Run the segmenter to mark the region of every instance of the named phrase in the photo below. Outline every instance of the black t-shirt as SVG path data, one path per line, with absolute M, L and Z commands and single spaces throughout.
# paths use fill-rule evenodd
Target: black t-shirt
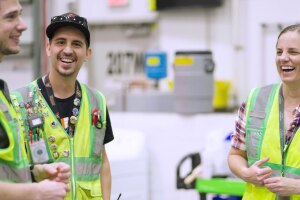
M 0 149 L 3 149 L 8 147 L 9 145 L 9 141 L 7 133 L 5 132 L 3 128 L 1 122 L 0 124 Z
M 9 145 L 9 141 L 8 136 L 3 127 L 2 126 L 1 122 L 0 124 L 0 149 L 3 149 L 8 147 Z M 8 100 L 10 101 L 9 98 L 9 91 L 6 84 L 3 80 L 0 79 L 0 89 Z
M 75 92 L 74 90 L 74 94 L 71 96 L 65 99 L 55 98 L 55 102 L 60 116 L 61 118 L 65 118 L 71 116 L 72 111 L 73 107 L 73 102 L 75 98 Z M 105 144 L 113 140 L 114 138 L 111 123 L 109 115 L 108 109 L 106 109 L 106 120 L 107 122 L 105 135 L 104 140 L 104 144 Z M 42 80 L 42 78 L 37 79 L 37 83 L 40 89 L 43 96 L 49 105 L 51 105 L 50 102 L 45 86 Z

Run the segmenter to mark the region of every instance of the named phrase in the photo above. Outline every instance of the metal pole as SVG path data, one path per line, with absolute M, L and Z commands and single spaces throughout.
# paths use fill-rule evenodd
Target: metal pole
M 41 76 L 42 71 L 40 70 L 42 69 L 40 65 L 41 65 L 41 56 L 42 50 L 41 52 L 42 40 L 42 35 L 43 33 L 41 23 L 41 16 L 42 18 L 41 11 L 42 10 L 41 3 L 43 1 L 37 0 L 33 0 L 33 23 L 34 21 L 33 28 L 33 39 L 34 37 L 33 44 L 33 78 L 35 79 Z
M 199 193 L 200 199 L 201 200 L 206 200 L 206 193 Z

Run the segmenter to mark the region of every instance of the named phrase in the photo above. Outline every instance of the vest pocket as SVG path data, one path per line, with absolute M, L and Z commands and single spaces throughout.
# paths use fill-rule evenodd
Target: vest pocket
M 77 195 L 76 195 L 78 200 L 84 200 L 88 199 L 93 200 L 102 200 L 101 184 L 99 178 L 98 180 L 90 181 L 77 181 L 77 186 L 78 184 L 77 191 Z

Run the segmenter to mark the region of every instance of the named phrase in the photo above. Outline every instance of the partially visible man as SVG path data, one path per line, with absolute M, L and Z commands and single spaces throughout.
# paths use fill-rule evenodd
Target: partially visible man
M 32 180 L 29 164 L 24 143 L 23 127 L 18 122 L 16 113 L 11 104 L 8 88 L 4 80 L 0 80 L 0 193 L 1 199 L 18 200 L 33 200 L 37 199 L 50 200 L 60 200 L 64 198 L 69 189 L 66 183 L 70 175 L 69 166 L 63 163 L 42 165 L 38 165 L 32 169 L 36 179 L 38 180 L 47 179 L 37 183 L 30 183 Z M 18 0 L 0 0 L 0 63 L 6 55 L 16 54 L 20 51 L 19 40 L 22 32 L 26 30 L 27 26 L 21 17 L 22 8 Z
M 98 91 L 91 88 L 77 81 L 77 76 L 82 66 L 91 56 L 90 39 L 90 34 L 87 21 L 84 17 L 79 16 L 73 13 L 66 13 L 51 18 L 51 22 L 46 29 L 46 33 L 49 39 L 46 50 L 51 62 L 51 68 L 49 73 L 12 93 L 11 98 L 15 106 L 15 110 L 20 110 L 19 114 L 19 118 L 31 123 L 24 125 L 27 135 L 27 146 L 31 153 L 30 158 L 33 163 L 40 162 L 52 163 L 61 162 L 65 162 L 71 166 L 71 177 L 70 181 L 71 191 L 65 199 L 79 200 L 98 199 L 110 200 L 111 186 L 111 177 L 109 161 L 105 149 L 105 145 L 114 139 L 108 111 L 104 95 Z M 40 149 L 47 149 L 44 154 L 34 154 L 37 145 L 40 145 Z M 44 135 L 45 140 L 41 142 L 40 135 Z

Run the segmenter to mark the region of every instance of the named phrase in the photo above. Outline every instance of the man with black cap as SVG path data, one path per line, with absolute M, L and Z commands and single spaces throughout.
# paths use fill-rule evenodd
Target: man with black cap
M 105 144 L 113 140 L 113 134 L 105 99 L 101 93 L 77 81 L 77 76 L 82 65 L 88 60 L 91 55 L 90 40 L 90 33 L 88 27 L 87 20 L 73 13 L 66 13 L 59 16 L 52 17 L 51 22 L 47 28 L 46 33 L 49 39 L 46 50 L 51 62 L 51 68 L 49 73 L 15 92 L 11 97 L 15 101 L 19 103 L 15 108 L 20 110 L 19 117 L 28 122 L 24 127 L 27 133 L 27 145 L 31 152 L 30 156 L 33 163 L 62 162 L 68 163 L 71 167 L 71 176 L 70 183 L 71 191 L 65 199 L 100 199 L 109 200 L 111 191 L 111 178 L 110 167 L 105 148 Z M 41 139 L 40 135 L 45 135 L 45 140 Z M 39 150 L 43 150 L 41 154 L 37 153 Z M 25 105 L 22 108 L 18 105 Z
M 42 165 L 38 165 L 32 168 L 36 179 L 39 183 L 30 183 L 32 179 L 29 165 L 24 144 L 24 133 L 21 125 L 17 120 L 17 115 L 11 104 L 12 104 L 9 94 L 9 90 L 5 81 L 0 79 L 0 198 L 3 199 L 17 200 L 21 199 L 28 200 L 38 199 L 51 200 L 62 200 L 69 190 L 66 183 L 70 175 L 69 166 L 64 163 L 59 163 Z M 22 32 L 26 30 L 27 26 L 21 17 L 22 8 L 18 0 L 0 0 L 0 63 L 5 56 L 19 53 L 20 49 L 19 43 Z M 45 178 L 49 180 L 40 181 Z

